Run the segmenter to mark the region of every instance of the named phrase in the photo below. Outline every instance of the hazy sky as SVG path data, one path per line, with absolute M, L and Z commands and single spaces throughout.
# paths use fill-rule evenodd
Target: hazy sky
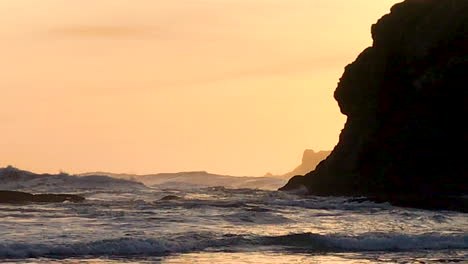
M 399 0 L 78 0 L 0 0 L 0 166 L 11 165 L 38 172 L 55 172 L 62 170 L 73 173 L 99 170 L 117 172 L 145 173 L 199 170 L 236 175 L 262 175 L 267 172 L 282 173 L 292 169 L 299 163 L 303 149 L 328 150 L 334 147 L 345 121 L 332 95 L 346 64 L 352 62 L 362 49 L 371 44 L 370 27 Z

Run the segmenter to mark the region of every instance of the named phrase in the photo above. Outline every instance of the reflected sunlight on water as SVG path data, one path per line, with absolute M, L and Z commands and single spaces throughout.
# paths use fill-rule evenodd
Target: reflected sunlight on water
M 279 264 L 294 263 L 315 264 L 348 263 L 353 264 L 382 263 L 462 263 L 468 261 L 468 223 L 466 214 L 446 211 L 429 211 L 396 207 L 368 202 L 356 202 L 345 197 L 328 197 L 300 196 L 278 192 L 243 189 L 207 188 L 184 190 L 182 195 L 180 190 L 153 188 L 149 190 L 127 192 L 121 191 L 85 193 L 87 200 L 83 203 L 0 205 L 0 263 L 44 264 L 49 263 L 81 264 L 156 263 L 167 264 L 204 263 L 229 264 L 234 263 Z M 184 197 L 176 200 L 160 200 L 169 194 Z

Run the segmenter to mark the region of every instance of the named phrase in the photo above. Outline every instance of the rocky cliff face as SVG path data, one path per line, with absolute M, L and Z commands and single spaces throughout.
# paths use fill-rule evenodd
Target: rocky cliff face
M 283 190 L 306 186 L 311 194 L 324 195 L 350 195 L 413 194 L 426 196 L 464 194 L 468 193 L 468 183 L 466 175 L 467 107 L 466 91 L 468 87 L 468 0 L 408 0 L 394 6 L 389 14 L 380 19 L 372 28 L 373 45 L 362 52 L 354 63 L 347 66 L 335 92 L 335 97 L 342 111 L 348 118 L 337 145 L 330 156 L 312 172 L 302 177 L 293 177 Z

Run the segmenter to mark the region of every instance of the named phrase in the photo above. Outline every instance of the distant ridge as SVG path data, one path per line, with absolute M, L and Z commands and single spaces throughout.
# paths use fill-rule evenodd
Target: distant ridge
M 257 189 L 274 190 L 285 184 L 287 179 L 283 179 L 272 177 L 260 177 L 244 176 L 246 177 L 214 174 L 204 171 L 187 171 L 189 172 L 166 173 L 150 174 L 146 175 L 126 174 L 121 174 L 102 172 L 81 173 L 80 176 L 97 175 L 102 175 L 127 180 L 140 182 L 148 186 L 185 188 L 200 187 L 212 187 L 221 186 L 229 188 L 246 188 Z

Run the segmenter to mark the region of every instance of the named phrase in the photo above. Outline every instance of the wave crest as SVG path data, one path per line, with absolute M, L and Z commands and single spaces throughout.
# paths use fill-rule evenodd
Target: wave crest
M 22 258 L 86 256 L 130 256 L 134 255 L 159 256 L 174 253 L 181 253 L 194 252 L 213 248 L 219 250 L 236 248 L 240 250 L 244 247 L 255 246 L 276 246 L 284 248 L 293 248 L 309 251 L 332 252 L 377 251 L 407 251 L 429 249 L 433 250 L 456 249 L 468 249 L 468 235 L 449 235 L 431 234 L 415 235 L 368 233 L 357 236 L 323 235 L 311 233 L 292 234 L 281 236 L 220 235 L 212 234 L 188 233 L 183 235 L 170 238 L 123 238 L 94 241 L 86 243 L 63 244 L 57 245 L 16 243 L 0 244 L 0 258 Z

